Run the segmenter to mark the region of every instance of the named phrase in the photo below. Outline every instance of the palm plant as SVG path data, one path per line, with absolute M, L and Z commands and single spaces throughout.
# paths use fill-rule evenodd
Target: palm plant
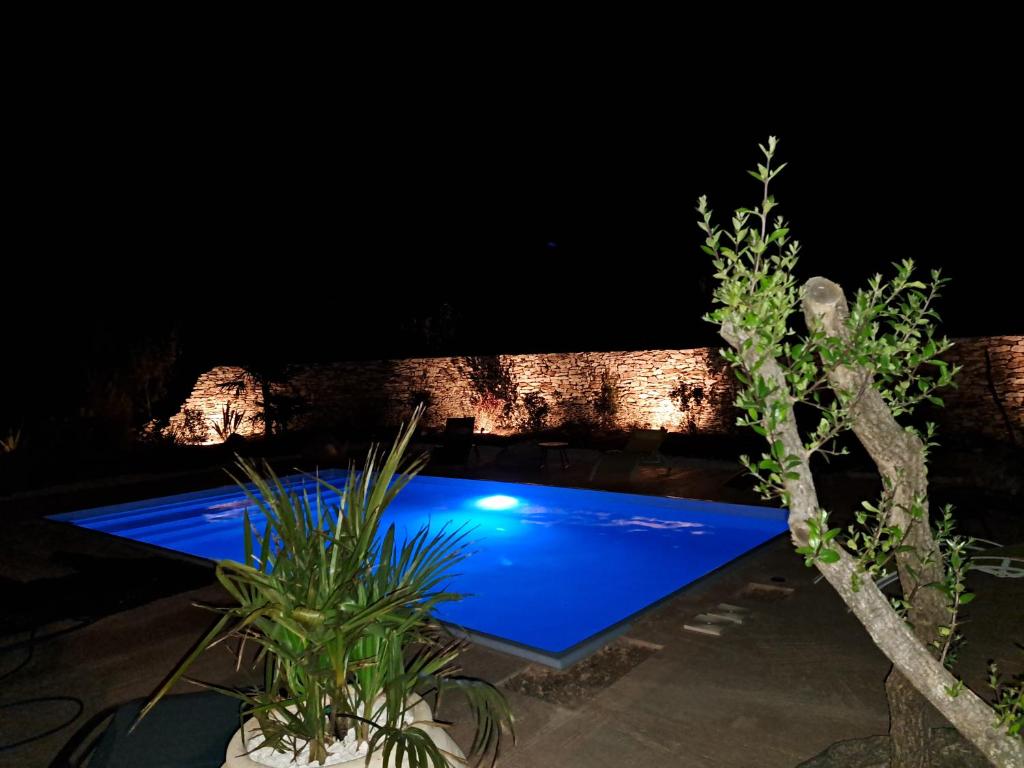
M 233 410 L 231 403 L 225 403 L 222 409 L 221 418 L 220 422 L 209 420 L 214 430 L 222 442 L 227 442 L 228 438 L 237 433 L 245 414 L 244 411 Z M 244 467 L 242 471 L 247 471 Z
M 476 719 L 477 732 L 469 757 L 496 759 L 503 726 L 511 729 L 512 717 L 502 693 L 485 682 L 456 676 L 455 661 L 464 646 L 446 635 L 430 615 L 438 604 L 462 597 L 442 589 L 451 567 L 466 557 L 465 530 L 444 528 L 432 534 L 426 527 L 400 542 L 392 525 L 380 536 L 381 518 L 386 507 L 424 465 L 426 456 L 405 463 L 403 457 L 423 410 L 419 408 L 385 457 L 372 448 L 360 473 L 352 466 L 341 489 L 317 477 L 313 490 L 288 491 L 265 463 L 261 470 L 240 458 L 238 465 L 251 487 L 239 483 L 266 521 L 260 534 L 245 511 L 245 563 L 223 561 L 217 564 L 217 578 L 238 605 L 220 611 L 223 615 L 144 708 L 140 718 L 181 678 L 203 650 L 230 637 L 255 644 L 264 667 L 264 690 L 246 693 L 221 690 L 242 700 L 247 711 L 259 722 L 263 747 L 296 754 L 308 746 L 310 762 L 325 762 L 330 745 L 352 730 L 359 744 L 410 767 L 451 765 L 446 754 L 416 720 L 411 722 L 408 713 L 419 697 L 452 689 L 465 694 Z

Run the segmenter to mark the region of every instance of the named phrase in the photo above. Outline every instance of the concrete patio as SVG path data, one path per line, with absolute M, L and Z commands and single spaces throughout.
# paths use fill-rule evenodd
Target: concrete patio
M 703 767 L 794 767 L 835 741 L 885 732 L 888 718 L 882 684 L 889 665 L 828 585 L 817 583 L 783 536 L 644 614 L 617 643 L 638 643 L 652 651 L 640 664 L 572 707 L 512 691 L 508 692 L 517 720 L 518 744 L 507 742 L 499 765 L 516 768 L 670 765 Z M 28 633 L 2 634 L 0 706 L 36 697 L 63 696 L 80 699 L 84 710 L 72 724 L 48 736 L 0 753 L 0 766 L 49 766 L 80 727 L 102 710 L 150 693 L 210 623 L 209 614 L 192 607 L 192 601 L 223 601 L 219 586 L 209 584 L 173 594 L 173 585 L 165 586 L 165 596 L 96 618 L 62 635 L 59 630 L 77 625 L 66 619 L 35 629 L 33 643 Z M 75 574 L 63 552 L 108 559 L 149 557 L 132 544 L 40 519 L 46 509 L 70 502 L 5 506 L 6 534 L 0 577 L 20 583 Z M 986 661 L 994 658 L 1008 675 L 1022 671 L 1024 661 L 1011 639 L 1024 636 L 1024 580 L 1006 580 L 979 574 L 971 578 L 979 597 L 972 605 L 961 669 L 968 683 L 983 693 Z M 743 502 L 744 492 L 723 484 L 737 472 L 735 465 L 677 460 L 671 474 L 644 470 L 634 479 L 637 490 Z M 74 713 L 74 707 L 29 705 L 4 711 L 0 742 L 8 744 L 54 727 Z M 476 646 L 463 657 L 465 672 L 500 684 L 525 670 L 525 661 Z M 684 631 L 683 624 L 722 601 L 749 608 L 747 621 L 715 637 Z M 229 653 L 204 656 L 194 673 L 201 679 L 242 684 L 248 675 L 234 672 Z M 555 467 L 524 479 L 577 485 L 586 469 L 578 462 L 565 471 Z M 440 714 L 458 724 L 452 733 L 461 744 L 468 744 L 465 712 L 453 700 Z M 122 491 L 152 494 L 141 487 Z

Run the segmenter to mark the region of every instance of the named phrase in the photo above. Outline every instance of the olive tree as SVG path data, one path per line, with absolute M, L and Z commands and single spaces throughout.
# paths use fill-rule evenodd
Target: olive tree
M 705 197 L 698 201 L 699 224 L 705 235 L 703 250 L 712 257 L 716 271 L 715 308 L 708 316 L 730 347 L 722 352 L 739 378 L 739 422 L 765 437 L 769 448 L 758 460 L 743 459 L 757 478 L 760 492 L 788 506 L 791 540 L 808 565 L 817 567 L 894 665 L 885 685 L 890 705 L 891 766 L 929 766 L 927 717 L 930 704 L 997 766 L 1023 765 L 1021 688 L 1003 685 L 991 705 L 954 675 L 959 609 L 974 597 L 965 588 L 969 541 L 955 535 L 948 507 L 933 522 L 928 503 L 926 461 L 935 426 L 918 430 L 899 421 L 924 401 L 942 405 L 935 392 L 950 383 L 957 371 L 940 357 L 952 344 L 936 334 L 934 301 L 945 281 L 935 272 L 929 285 L 914 279 L 912 261 L 902 261 L 890 281 L 877 276 L 849 304 L 840 285 L 818 276 L 801 285 L 793 273 L 800 249 L 783 218 L 772 215 L 777 205 L 768 188 L 785 164 L 772 167 L 778 140 L 771 136 L 757 170 L 749 172 L 762 184 L 762 198 L 758 207 L 736 210 L 729 230 L 717 227 Z M 845 529 L 830 526 L 829 513 L 819 501 L 810 463 L 814 455 L 841 452 L 836 439 L 851 430 L 876 464 L 882 481 L 881 499 L 863 502 L 854 523 Z M 895 566 L 903 595 L 890 601 L 876 585 L 875 579 Z M 802 313 L 805 327 L 797 332 L 795 318 Z

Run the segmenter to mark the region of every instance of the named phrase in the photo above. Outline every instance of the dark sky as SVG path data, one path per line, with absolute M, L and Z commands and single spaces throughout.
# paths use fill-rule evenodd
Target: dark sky
M 707 192 L 724 225 L 732 207 L 759 202 L 759 185 L 744 172 L 760 160 L 756 142 L 780 135 L 779 158 L 789 162 L 775 193 L 803 246 L 802 275 L 825 274 L 851 290 L 894 260 L 912 256 L 927 268 L 940 266 L 953 281 L 939 307 L 951 336 L 1024 332 L 1019 306 L 1021 179 L 1014 99 L 1005 98 L 1009 77 L 959 84 L 935 79 L 928 87 L 877 95 L 861 87 L 798 105 L 748 109 L 723 97 L 713 105 L 692 91 L 651 83 L 548 84 L 544 90 L 451 82 L 411 73 L 393 88 L 347 85 L 330 93 L 298 85 L 153 73 L 111 81 L 70 74 L 23 114 L 13 245 L 5 258 L 8 362 L 81 356 L 98 343 L 113 345 L 177 326 L 184 351 L 195 366 L 237 361 L 256 350 L 284 361 L 438 353 L 557 351 L 691 346 L 715 341 L 712 330 L 699 319 L 708 307 L 710 264 L 702 253 L 693 208 L 697 195 Z M 426 339 L 414 329 L 443 311 L 452 317 L 442 334 Z

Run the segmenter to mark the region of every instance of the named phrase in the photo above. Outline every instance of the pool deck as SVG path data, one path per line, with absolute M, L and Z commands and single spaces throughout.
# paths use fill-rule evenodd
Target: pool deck
M 509 691 L 517 721 L 518 745 L 509 744 L 498 764 L 507 768 L 586 767 L 649 765 L 791 768 L 835 741 L 886 732 L 887 712 L 882 684 L 889 665 L 832 590 L 814 578 L 783 537 L 742 559 L 696 589 L 682 592 L 634 622 L 622 642 L 642 643 L 655 651 L 611 684 L 573 708 Z M 191 602 L 223 600 L 219 586 L 211 584 L 175 593 L 170 585 L 162 597 L 99 617 L 77 629 L 36 642 L 27 661 L 27 647 L 0 652 L 0 705 L 45 695 L 81 698 L 85 710 L 72 725 L 44 738 L 0 754 L 0 766 L 47 766 L 89 718 L 105 709 L 151 692 L 209 624 L 209 615 L 193 607 Z M 6 585 L 75 576 L 75 559 L 63 553 L 118 563 L 141 555 L 130 543 L 42 520 L 40 515 L 70 508 L 55 501 L 25 506 L 22 514 L 9 513 L 0 569 Z M 977 575 L 972 581 L 977 592 L 961 666 L 968 683 L 980 689 L 987 659 L 995 658 L 1007 674 L 1023 671 L 1024 661 L 1010 639 L 1024 635 L 1024 581 Z M 743 503 L 753 499 L 723 483 L 737 472 L 732 465 L 678 460 L 671 474 L 646 469 L 633 480 L 635 490 Z M 528 662 L 475 646 L 463 658 L 464 673 L 500 683 L 523 670 Z M 0 743 L 8 743 L 60 722 L 64 710 L 27 708 L 6 710 L 0 724 Z M 686 632 L 682 625 L 723 601 L 749 608 L 749 619 L 716 637 Z M 247 673 L 235 673 L 228 652 L 203 656 L 194 673 L 200 679 L 241 684 Z M 584 485 L 587 468 L 575 465 L 517 479 L 570 485 Z M 456 721 L 455 739 L 468 744 L 464 714 L 454 702 L 441 715 Z M 72 624 L 57 622 L 36 630 L 40 637 Z M 4 644 L 29 638 L 4 632 Z M 754 587 L 750 584 L 786 588 L 789 592 Z

